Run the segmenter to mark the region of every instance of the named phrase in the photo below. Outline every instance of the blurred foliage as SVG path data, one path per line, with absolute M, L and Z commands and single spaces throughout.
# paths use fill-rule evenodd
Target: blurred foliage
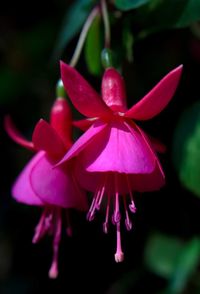
M 170 28 L 180 28 L 190 26 L 194 22 L 200 19 L 200 0 L 170 0 L 166 1 L 160 0 L 153 0 L 147 5 L 139 11 L 136 17 L 140 25 L 145 28 L 146 34 L 148 33 Z
M 174 271 L 169 284 L 169 289 L 174 293 L 182 293 L 186 287 L 189 280 L 194 273 L 198 266 L 200 261 L 200 240 L 196 238 L 191 239 L 193 240 L 187 242 L 184 247 L 182 251 L 179 253 L 177 263 L 174 269 Z
M 144 257 L 144 261 L 148 269 L 165 278 L 169 278 L 173 275 L 176 265 L 178 257 L 183 248 L 183 243 L 179 238 L 175 238 L 167 236 L 162 234 L 154 233 L 149 238 L 146 244 L 145 252 Z
M 89 30 L 86 41 L 85 46 L 85 58 L 88 69 L 90 73 L 98 76 L 102 73 L 101 54 L 103 48 L 101 32 L 101 21 L 100 16 L 97 16 Z
M 173 158 L 174 164 L 176 168 L 180 179 L 182 183 L 196 195 L 200 197 L 200 136 L 200 102 L 198 101 L 188 109 L 184 111 L 180 118 L 175 131 L 174 135 L 173 154 Z
M 134 58 L 133 56 L 133 52 L 134 38 L 132 33 L 131 30 L 130 22 L 129 21 L 125 21 L 124 23 L 123 32 L 122 41 L 123 39 L 123 45 L 125 49 L 125 55 L 127 59 L 128 62 L 132 63 Z
M 200 260 L 200 239 L 194 238 L 190 241 L 184 242 L 176 237 L 170 237 L 162 234 L 154 233 L 150 237 L 146 245 L 145 256 L 145 263 L 148 268 L 149 269 L 157 274 L 162 276 L 169 280 L 169 285 L 167 288 L 167 293 L 172 293 L 177 294 L 183 292 L 192 276 L 195 272 L 199 264 Z
M 69 10 L 67 12 L 65 17 L 64 18 L 62 28 L 59 34 L 54 51 L 53 56 L 54 60 L 57 60 L 57 57 L 61 55 L 61 54 L 64 49 L 72 39 L 80 30 L 84 23 L 88 15 L 91 10 L 92 6 L 94 3 L 94 1 L 88 0 L 76 0 L 71 6 Z
M 149 2 L 149 0 L 115 0 L 114 2 L 117 8 L 118 8 L 122 10 L 128 10 L 140 7 L 140 6 Z

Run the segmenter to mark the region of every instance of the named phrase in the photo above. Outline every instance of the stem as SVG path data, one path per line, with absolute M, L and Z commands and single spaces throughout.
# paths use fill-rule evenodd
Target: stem
M 101 0 L 101 7 L 104 24 L 105 34 L 105 46 L 106 48 L 110 48 L 110 41 L 111 39 L 110 26 L 108 12 L 107 5 L 105 0 Z
M 97 5 L 91 12 L 88 17 L 84 25 L 82 30 L 76 47 L 73 55 L 71 59 L 70 64 L 73 67 L 75 67 L 79 59 L 84 43 L 89 29 L 93 22 L 95 18 L 99 13 L 99 8 Z

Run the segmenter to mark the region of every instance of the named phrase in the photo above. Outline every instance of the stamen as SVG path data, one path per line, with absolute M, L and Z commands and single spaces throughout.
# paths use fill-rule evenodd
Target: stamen
M 54 233 L 53 248 L 53 255 L 52 264 L 49 271 L 49 277 L 53 279 L 57 278 L 58 274 L 58 255 L 60 242 L 61 236 L 61 231 L 62 221 L 61 210 L 59 207 L 57 210 L 56 217 L 56 221 L 55 219 L 56 224 Z
M 66 221 L 67 225 L 66 223 L 66 232 L 69 237 L 73 236 L 72 235 L 72 228 L 70 218 L 70 213 L 69 209 L 66 209 L 65 211 Z
M 49 235 L 53 235 L 54 229 L 53 225 L 54 219 L 54 212 L 53 207 L 51 210 L 50 208 L 49 215 L 46 216 L 45 220 L 45 224 L 46 232 L 50 233 L 49 234 Z
M 120 225 L 120 221 L 121 217 L 119 207 L 119 194 L 118 189 L 117 174 L 115 174 L 115 209 L 113 217 L 113 221 L 116 225 L 117 239 L 117 246 L 115 256 L 115 261 L 118 262 L 122 262 L 124 259 L 124 253 L 122 252 L 121 239 Z
M 103 197 L 105 190 L 105 185 L 107 176 L 106 174 L 103 180 L 103 183 L 101 182 L 96 191 L 91 205 L 89 210 L 87 214 L 87 220 L 92 221 L 94 219 L 95 211 L 95 210 L 99 210 L 100 208 L 100 207 Z
M 113 224 L 118 224 L 116 223 L 120 222 L 121 218 L 121 215 L 119 209 L 119 195 L 120 194 L 116 193 L 115 198 L 115 208 L 114 213 L 112 219 Z
M 107 235 L 108 231 L 108 221 L 109 217 L 110 205 L 110 200 L 111 196 L 109 192 L 107 198 L 108 196 L 108 198 L 106 210 L 106 214 L 105 221 L 103 225 L 103 229 L 104 233 L 106 233 Z
M 121 217 L 119 207 L 119 196 L 118 187 L 117 178 L 117 174 L 115 174 L 115 192 L 116 190 L 115 197 L 115 205 L 114 214 L 112 218 L 113 225 L 114 224 L 118 224 L 116 223 L 120 222 Z
M 100 194 L 98 198 L 98 200 L 95 206 L 96 209 L 99 210 L 100 210 L 100 206 L 104 195 L 105 187 L 106 186 L 103 186 Z
M 135 213 L 136 211 L 136 207 L 133 199 L 133 195 L 131 189 L 131 188 L 130 184 L 129 179 L 127 174 L 126 176 L 128 187 L 129 193 L 131 201 L 131 204 L 129 204 L 129 208 L 132 213 Z
M 96 207 L 96 204 L 98 200 L 99 195 L 101 191 L 101 190 L 98 189 L 95 193 L 94 197 L 92 201 L 92 203 L 89 210 L 87 214 L 87 217 L 86 217 L 88 221 L 92 221 L 94 218 L 95 211 Z
M 101 195 L 100 193 L 99 198 L 96 204 L 96 209 L 99 210 L 100 210 L 100 206 L 105 192 L 105 188 L 107 177 L 107 173 L 104 178 L 104 180 L 101 190 Z
M 129 217 L 127 206 L 126 199 L 125 197 L 127 196 L 123 195 L 123 199 L 125 212 L 126 216 L 125 220 L 125 224 L 128 231 L 130 231 L 132 228 L 132 223 Z
M 115 261 L 118 262 L 122 262 L 124 259 L 124 253 L 122 252 L 121 239 L 120 224 L 120 223 L 119 221 L 116 225 L 117 229 L 117 247 L 115 255 Z
M 45 225 L 46 216 L 48 212 L 48 208 L 46 207 L 45 207 L 41 217 L 38 224 L 35 229 L 35 233 L 32 240 L 32 244 L 33 242 L 34 244 L 38 242 L 45 234 L 47 230 L 46 223 Z

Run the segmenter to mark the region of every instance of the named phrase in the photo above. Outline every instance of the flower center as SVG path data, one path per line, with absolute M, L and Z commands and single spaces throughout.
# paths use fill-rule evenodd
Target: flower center
M 104 233 L 108 234 L 109 220 L 111 205 L 113 209 L 113 213 L 111 217 L 112 222 L 116 227 L 116 235 L 117 239 L 116 242 L 116 246 L 115 261 L 120 262 L 124 260 L 124 254 L 122 250 L 120 225 L 121 219 L 120 205 L 121 199 L 124 207 L 125 225 L 127 230 L 130 231 L 132 228 L 132 223 L 129 216 L 129 209 L 133 213 L 137 212 L 136 211 L 135 203 L 134 202 L 128 175 L 127 174 L 111 173 L 105 173 L 102 178 L 98 187 L 96 191 L 91 205 L 86 218 L 90 221 L 94 219 L 96 211 L 100 210 L 101 203 L 105 195 L 107 198 L 106 211 L 105 216 L 105 220 L 103 224 L 103 229 Z M 122 177 L 126 179 L 130 199 L 130 203 L 127 207 L 126 196 L 119 193 L 119 184 Z M 114 185 L 113 189 L 110 189 L 110 185 Z

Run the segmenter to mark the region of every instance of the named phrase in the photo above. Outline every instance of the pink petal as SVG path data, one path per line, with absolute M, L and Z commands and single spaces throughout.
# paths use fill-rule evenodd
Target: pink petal
M 162 172 L 161 174 L 160 168 L 156 162 L 156 165 L 154 171 L 150 174 L 132 175 L 129 176 L 129 181 L 131 185 L 131 189 L 134 191 L 143 192 L 148 192 L 158 190 L 165 185 L 165 178 L 163 174 Z
M 74 121 L 73 122 L 73 126 L 77 127 L 78 128 L 83 131 L 85 131 L 90 128 L 93 123 L 98 119 L 96 118 L 87 118 L 89 119 L 85 119 Z
M 113 68 L 108 68 L 105 72 L 103 77 L 102 84 L 102 97 L 105 102 L 113 111 L 124 112 L 127 110 L 126 99 L 126 95 L 124 81 L 121 75 Z
M 75 169 L 76 178 L 77 178 L 80 185 L 82 187 L 86 190 L 88 191 L 95 192 L 102 182 L 105 175 L 105 173 L 100 172 L 94 173 L 88 172 L 86 171 L 84 165 L 83 167 L 81 163 L 77 158 Z
M 93 124 L 72 146 L 67 153 L 63 158 L 57 165 L 59 165 L 70 159 L 80 153 L 97 135 L 103 131 L 107 124 L 102 122 L 98 120 L 98 121 Z
M 144 140 L 140 133 L 138 133 L 137 129 L 129 127 L 126 123 L 116 122 L 112 122 L 101 132 L 88 144 L 79 156 L 79 160 L 86 170 L 90 172 L 114 172 L 131 174 L 146 173 L 150 173 L 154 170 L 155 166 L 155 157 L 151 150 Z
M 82 76 L 73 68 L 66 64 L 62 62 L 61 63 L 61 76 L 65 89 L 73 104 L 77 109 L 79 112 L 88 117 L 97 117 L 107 115 L 111 114 L 110 113 L 110 111 L 101 98 L 96 92 Z
M 13 141 L 22 146 L 32 151 L 35 151 L 34 146 L 32 142 L 25 139 L 16 128 L 13 123 L 10 116 L 6 116 L 4 120 L 4 126 L 7 133 Z
M 66 149 L 61 139 L 54 129 L 45 121 L 42 118 L 37 124 L 34 130 L 33 137 L 33 141 L 34 145 L 37 150 L 43 150 L 47 152 L 48 154 L 54 158 L 59 159 L 63 156 L 66 151 Z
M 25 167 L 18 177 L 14 184 L 12 188 L 12 194 L 13 198 L 19 202 L 29 205 L 34 205 L 43 206 L 44 204 L 42 200 L 35 194 L 30 183 L 30 174 L 32 170 L 32 169 L 44 155 L 44 152 L 41 151 L 36 154 L 32 159 Z
M 87 172 L 83 166 L 78 165 L 76 168 L 76 174 L 80 184 L 83 188 L 87 190 L 95 193 L 97 189 L 105 185 L 105 193 L 108 197 L 108 194 L 114 196 L 117 190 L 119 194 L 123 195 L 128 194 L 132 191 L 145 192 L 159 190 L 165 183 L 165 178 L 160 170 L 156 162 L 155 168 L 152 173 L 144 174 L 128 174 L 112 172 Z
M 161 112 L 167 105 L 172 98 L 179 82 L 182 71 L 182 65 L 173 70 L 164 77 L 152 90 L 137 103 L 125 113 L 125 116 L 128 117 L 139 120 L 147 120 L 152 118 Z
M 134 125 L 141 135 L 149 149 L 152 153 L 152 155 L 155 159 L 155 168 L 151 174 L 146 174 L 130 175 L 129 180 L 130 186 L 133 191 L 146 192 L 151 191 L 158 190 L 165 185 L 165 175 L 161 165 L 157 156 L 154 151 L 154 144 L 152 148 L 152 142 L 144 132 L 144 131 L 135 124 Z
M 149 147 L 152 153 L 156 160 L 157 166 L 160 172 L 161 175 L 162 173 L 162 176 L 165 180 L 165 175 L 161 165 L 157 156 L 153 150 L 153 148 L 151 148 L 151 144 L 152 144 L 148 137 L 141 128 L 140 128 L 136 125 L 135 125 L 138 130 L 146 143 Z
M 30 175 L 30 180 L 32 188 L 36 195 L 46 204 L 55 205 L 60 207 L 69 208 L 74 208 L 83 210 L 87 209 L 87 205 L 86 196 L 84 192 L 79 188 L 75 181 L 73 177 L 72 167 L 54 168 L 54 163 L 48 158 L 46 154 L 43 154 L 37 162 L 32 168 Z

